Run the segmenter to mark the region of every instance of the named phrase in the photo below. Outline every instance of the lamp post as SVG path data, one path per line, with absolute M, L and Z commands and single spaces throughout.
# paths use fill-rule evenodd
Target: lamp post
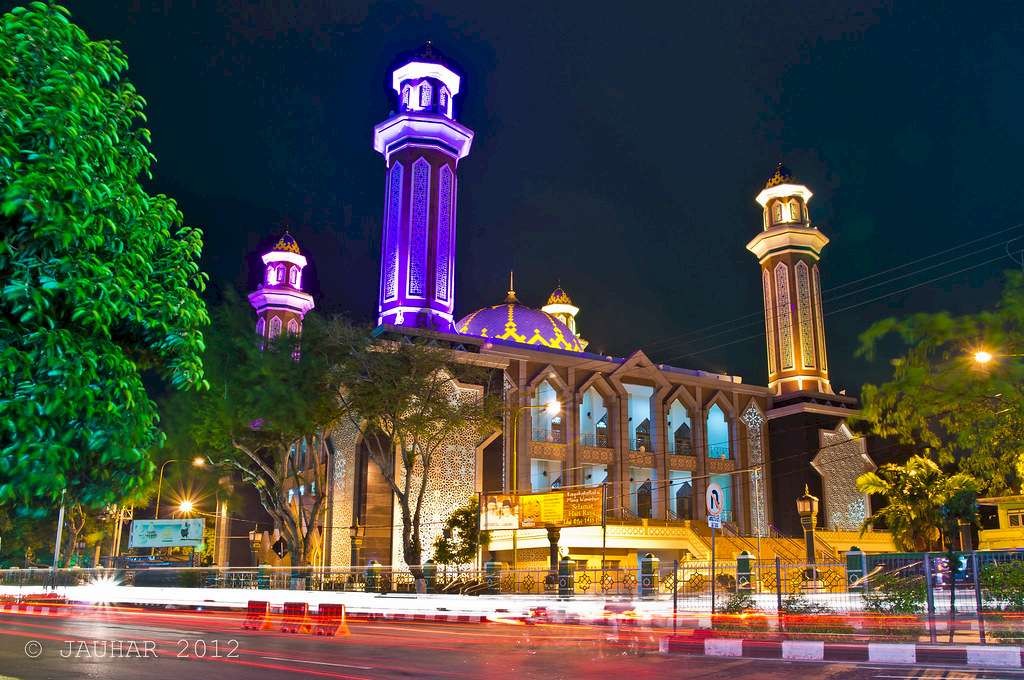
M 805 571 L 805 587 L 817 588 L 817 581 L 815 565 L 816 564 L 814 548 L 814 532 L 816 527 L 819 504 L 819 499 L 809 493 L 809 488 L 805 483 L 805 493 L 796 500 L 797 509 L 804 534 L 806 549 L 806 558 L 808 567 Z
M 360 525 L 358 519 L 355 519 L 353 524 L 349 528 L 349 532 L 352 551 L 351 564 L 354 569 L 360 565 L 361 555 L 361 547 L 363 542 L 363 538 L 365 534 L 365 527 Z
M 159 518 L 160 501 L 164 471 L 165 467 L 170 463 L 175 462 L 180 462 L 180 459 L 169 459 L 160 466 L 157 491 L 156 502 L 154 513 L 154 520 Z M 198 456 L 192 459 L 191 464 L 195 467 L 203 467 L 206 462 L 204 458 Z
M 518 433 L 520 414 L 525 411 L 543 409 L 551 416 L 556 416 L 561 412 L 562 404 L 557 400 L 552 400 L 543 405 L 528 404 L 524 405 L 518 405 L 512 409 L 512 459 L 511 492 L 518 496 Z M 517 542 L 517 529 L 513 529 L 513 571 L 517 570 L 518 547 Z

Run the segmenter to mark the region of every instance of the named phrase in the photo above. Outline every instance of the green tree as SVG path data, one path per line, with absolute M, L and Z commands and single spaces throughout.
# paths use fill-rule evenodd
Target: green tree
M 880 385 L 865 385 L 862 394 L 862 418 L 874 432 L 921 448 L 943 466 L 956 461 L 961 470 L 982 481 L 983 490 L 992 494 L 1016 493 L 1024 479 L 1024 363 L 1018 355 L 1024 353 L 1024 273 L 1008 272 L 1002 296 L 993 309 L 956 317 L 948 313 L 918 314 L 902 319 L 889 318 L 875 323 L 862 335 L 859 354 L 872 360 L 892 337 L 898 338 L 906 350 L 892 360 L 893 378 Z M 996 357 L 986 365 L 973 361 L 973 353 L 984 348 Z
M 971 505 L 978 488 L 977 481 L 962 472 L 947 477 L 935 462 L 924 456 L 912 456 L 905 465 L 885 464 L 877 471 L 861 475 L 857 481 L 857 488 L 864 493 L 884 496 L 889 503 L 864 520 L 864 528 L 874 527 L 881 523 L 891 532 L 895 543 L 902 550 L 931 550 L 944 534 L 950 540 L 955 539 L 957 520 L 973 521 L 977 504 Z
M 394 494 L 402 524 L 402 556 L 417 580 L 419 589 L 423 587 L 422 565 L 423 547 L 421 538 L 422 510 L 428 482 L 443 448 L 465 434 L 481 439 L 499 426 L 501 399 L 489 389 L 489 377 L 486 371 L 455 362 L 450 352 L 422 341 L 405 338 L 395 341 L 372 341 L 364 336 L 350 336 L 337 370 L 343 385 L 340 414 L 362 433 L 369 456 Z
M 481 532 L 479 528 L 479 500 L 474 496 L 463 506 L 454 510 L 445 522 L 443 529 L 434 544 L 434 559 L 437 563 L 445 565 L 461 565 L 475 562 L 480 545 L 488 543 L 487 532 Z
M 321 434 L 329 432 L 339 419 L 338 384 L 331 335 L 368 334 L 364 329 L 357 330 L 341 320 L 325 321 L 313 313 L 305 317 L 300 352 L 298 338 L 286 334 L 275 340 L 257 337 L 247 304 L 231 291 L 215 310 L 204 360 L 210 390 L 178 393 L 165 406 L 171 449 L 183 460 L 196 455 L 208 456 L 215 466 L 238 474 L 244 482 L 257 489 L 262 504 L 288 543 L 294 565 L 309 564 L 315 533 L 322 525 L 326 485 L 327 454 L 332 441 Z
M 55 505 L 63 491 L 87 507 L 98 508 L 140 488 L 153 473 L 148 453 L 161 442 L 157 410 L 144 385 L 142 371 L 156 371 L 177 389 L 202 385 L 202 329 L 208 319 L 200 294 L 206 280 L 198 265 L 202 244 L 200 231 L 182 225 L 182 215 L 171 198 L 146 193 L 139 180 L 150 177 L 149 131 L 142 126 L 144 101 L 124 75 L 129 65 L 123 51 L 111 41 L 91 41 L 60 6 L 35 2 L 0 16 L 0 381 L 0 502 L 42 508 Z

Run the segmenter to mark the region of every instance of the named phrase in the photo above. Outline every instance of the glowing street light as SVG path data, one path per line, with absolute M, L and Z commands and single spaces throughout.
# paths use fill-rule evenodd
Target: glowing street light
M 979 350 L 974 353 L 973 358 L 976 363 L 984 365 L 989 363 L 993 360 L 993 356 L 990 352 L 983 350 Z
M 194 503 L 190 500 L 185 500 L 181 501 L 178 507 L 178 511 L 184 514 L 188 514 L 192 512 L 194 508 Z
M 154 519 L 159 519 L 160 502 L 162 487 L 162 483 L 164 475 L 164 470 L 167 465 L 173 462 L 180 462 L 180 459 L 169 459 L 162 464 L 159 469 L 159 473 L 157 489 L 156 502 L 154 513 Z M 205 459 L 197 455 L 190 463 L 195 467 L 203 467 L 205 464 Z
M 562 406 L 560 401 L 556 400 L 552 400 L 545 405 L 544 409 L 546 413 L 550 416 L 557 416 L 561 411 Z

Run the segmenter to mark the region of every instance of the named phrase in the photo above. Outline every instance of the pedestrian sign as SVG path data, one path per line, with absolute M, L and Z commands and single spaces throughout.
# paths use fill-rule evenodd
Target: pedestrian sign
M 722 525 L 720 515 L 708 515 L 707 518 L 708 527 L 720 529 Z
M 713 482 L 707 485 L 706 498 L 706 502 L 707 512 L 709 516 L 719 517 L 722 512 L 724 504 L 724 493 L 722 487 L 717 483 Z

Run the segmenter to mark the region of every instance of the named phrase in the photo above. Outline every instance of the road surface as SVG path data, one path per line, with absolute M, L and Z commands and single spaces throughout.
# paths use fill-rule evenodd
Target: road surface
M 242 631 L 240 615 L 216 612 L 170 612 L 100 608 L 59 617 L 17 614 L 0 614 L 0 678 L 36 679 L 145 680 L 165 679 L 266 680 L 303 677 L 337 679 L 424 678 L 524 679 L 529 678 L 604 678 L 614 680 L 681 677 L 725 680 L 814 678 L 900 680 L 909 677 L 1024 678 L 1024 673 L 947 672 L 940 669 L 846 665 L 659 655 L 656 648 L 660 632 L 638 631 L 616 638 L 608 627 L 572 625 L 450 624 L 351 622 L 349 636 L 323 638 L 305 634 Z

